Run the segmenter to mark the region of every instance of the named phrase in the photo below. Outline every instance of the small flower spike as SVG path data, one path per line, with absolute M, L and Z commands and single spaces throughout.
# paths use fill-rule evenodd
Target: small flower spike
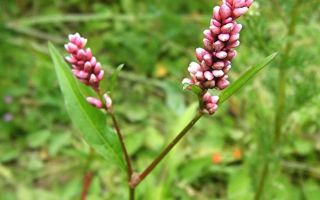
M 72 65 L 72 72 L 80 81 L 98 91 L 100 81 L 102 80 L 105 72 L 101 69 L 101 65 L 92 54 L 90 47 L 85 49 L 87 39 L 81 37 L 79 33 L 74 34 L 69 35 L 69 43 L 65 45 L 66 51 L 71 55 L 66 57 L 66 61 Z
M 205 93 L 202 99 L 203 103 L 203 112 L 207 113 L 211 115 L 215 113 L 217 111 L 218 107 L 218 103 L 219 97 L 217 96 L 211 96 L 209 92 Z
M 210 23 L 210 27 L 203 32 L 204 37 L 203 42 L 204 48 L 197 48 L 195 54 L 196 54 L 197 62 L 191 62 L 188 68 L 191 78 L 184 78 L 183 83 L 193 84 L 200 87 L 206 95 L 207 90 L 214 89 L 222 90 L 229 86 L 228 73 L 231 68 L 231 62 L 237 55 L 235 48 L 239 46 L 240 32 L 242 28 L 242 25 L 237 23 L 236 19 L 246 13 L 253 2 L 253 0 L 223 0 L 221 6 L 214 7 L 213 11 L 213 15 Z M 215 107 L 205 107 L 209 114 L 213 114 L 216 109 Z M 209 102 L 207 105 L 212 106 Z
M 88 86 L 92 87 L 97 93 L 100 97 L 100 92 L 99 85 L 100 81 L 104 78 L 104 70 L 102 70 L 101 65 L 92 54 L 91 49 L 89 48 L 85 48 L 88 39 L 82 38 L 78 32 L 72 35 L 69 35 L 69 43 L 65 45 L 66 51 L 71 54 L 65 58 L 67 62 L 71 64 L 73 73 L 75 77 Z M 86 99 L 88 103 L 95 107 L 100 109 L 105 108 L 109 110 L 112 108 L 112 100 L 106 93 L 103 97 L 105 102 L 97 98 L 93 97 L 87 97 Z

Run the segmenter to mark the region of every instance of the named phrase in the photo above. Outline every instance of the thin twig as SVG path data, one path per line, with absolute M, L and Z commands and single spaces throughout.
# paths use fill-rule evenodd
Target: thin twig
M 134 200 L 135 198 L 135 189 L 130 187 L 129 188 L 129 200 Z
M 128 170 L 128 179 L 130 182 L 131 176 L 133 172 L 131 161 L 126 147 L 124 141 L 123 137 L 121 133 L 119 125 L 113 112 L 108 111 L 112 119 L 114 126 L 116 130 L 117 135 L 119 139 L 121 146 L 126 162 Z
M 87 196 L 89 189 L 90 186 L 92 181 L 93 173 L 92 171 L 87 171 L 83 180 L 83 184 L 81 196 L 81 200 L 86 200 L 87 198 Z
M 90 166 L 93 158 L 95 154 L 95 152 L 93 148 L 91 146 L 90 151 L 85 165 L 84 168 L 85 175 L 83 179 L 83 183 L 81 195 L 81 200 L 85 200 L 87 199 L 87 195 L 92 181 L 93 173 L 90 169 Z
M 188 132 L 196 123 L 203 115 L 203 113 L 202 112 L 198 112 L 196 115 L 186 126 L 168 145 L 154 160 L 136 179 L 133 179 L 131 183 L 130 182 L 132 188 L 134 188 L 150 174 L 154 169 L 163 159 L 176 145 Z

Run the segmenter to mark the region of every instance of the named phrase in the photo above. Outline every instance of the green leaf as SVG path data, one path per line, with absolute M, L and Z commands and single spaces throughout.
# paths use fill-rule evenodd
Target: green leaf
M 199 97 L 200 97 L 203 91 L 201 88 L 195 85 L 187 83 L 186 83 L 184 84 L 183 85 L 183 90 L 191 91 L 192 92 Z
M 70 68 L 65 62 L 62 57 L 54 46 L 49 42 L 49 48 L 50 54 L 54 63 L 56 72 L 58 79 L 64 98 L 67 110 L 75 126 L 80 130 L 83 137 L 87 143 L 91 146 L 99 153 L 108 161 L 117 164 L 121 169 L 125 170 L 125 165 L 123 160 L 122 153 L 119 142 L 115 134 L 110 127 L 107 127 L 106 122 L 106 115 L 97 109 L 93 107 L 87 103 L 84 96 L 82 96 L 75 79 L 71 72 Z
M 109 88 L 108 87 L 109 92 L 113 92 L 115 86 L 117 82 L 118 78 L 120 72 L 124 66 L 124 64 L 122 64 L 118 66 L 116 70 L 115 70 L 111 76 Z
M 220 94 L 220 98 L 219 103 L 223 103 L 225 101 L 229 98 L 241 88 L 250 80 L 260 71 L 270 63 L 274 60 L 278 53 L 273 53 L 265 59 L 263 63 L 257 66 L 253 67 L 252 67 L 247 71 L 239 78 L 232 84 Z

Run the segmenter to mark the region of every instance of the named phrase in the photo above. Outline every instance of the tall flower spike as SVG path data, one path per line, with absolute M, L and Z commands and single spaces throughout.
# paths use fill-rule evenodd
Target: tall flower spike
M 85 48 L 88 39 L 82 38 L 78 32 L 72 35 L 69 35 L 69 43 L 65 45 L 66 51 L 71 55 L 66 57 L 66 61 L 71 64 L 73 73 L 80 81 L 98 91 L 100 81 L 102 80 L 105 72 L 101 69 L 101 65 L 92 54 L 91 49 L 89 48 Z
M 252 4 L 254 0 L 223 0 L 221 6 L 214 7 L 213 11 L 213 15 L 210 22 L 210 27 L 203 32 L 204 36 L 203 43 L 205 47 L 196 49 L 196 57 L 199 62 L 191 62 L 188 68 L 191 77 L 183 79 L 183 83 L 193 84 L 199 86 L 205 93 L 204 99 L 208 99 L 208 95 L 207 90 L 212 89 L 217 89 L 222 90 L 229 86 L 228 73 L 231 68 L 231 62 L 237 54 L 235 48 L 239 46 L 240 32 L 242 28 L 242 25 L 237 23 L 236 19 L 247 12 L 249 8 Z M 212 108 L 212 102 L 206 100 L 204 102 L 204 107 L 209 114 L 213 114 L 216 109 L 214 105 Z

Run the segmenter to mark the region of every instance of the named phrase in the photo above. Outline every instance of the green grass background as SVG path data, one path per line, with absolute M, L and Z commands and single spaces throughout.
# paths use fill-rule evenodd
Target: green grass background
M 88 44 L 107 72 L 107 77 L 120 64 L 125 64 L 114 94 L 114 106 L 136 168 L 141 171 L 184 125 L 193 113 L 196 99 L 193 95 L 182 91 L 181 80 L 186 76 L 188 63 L 195 60 L 194 49 L 201 46 L 202 32 L 208 25 L 213 6 L 220 2 L 208 0 L 1 0 L 0 7 L 0 200 L 69 200 L 80 199 L 82 180 L 86 170 L 91 169 L 94 173 L 88 200 L 122 200 L 126 198 L 125 175 L 95 154 L 88 165 L 90 149 L 82 139 L 67 115 L 47 47 L 49 40 L 62 51 L 69 33 L 78 32 L 89 39 Z M 238 57 L 234 61 L 230 76 L 233 81 L 250 66 L 258 64 L 267 56 L 276 51 L 280 53 L 276 61 L 263 71 L 219 109 L 215 115 L 201 120 L 185 139 L 137 190 L 137 200 L 169 200 L 173 199 L 192 200 L 232 199 L 241 200 L 252 199 L 257 189 L 263 164 L 270 163 L 270 172 L 265 187 L 263 199 L 296 200 L 317 200 L 320 196 L 320 55 L 320 9 L 318 0 L 301 1 L 295 19 L 290 18 L 296 0 L 279 0 L 283 13 L 276 5 L 277 0 L 267 1 L 257 0 L 250 12 L 239 21 L 244 25 Z M 271 155 L 277 99 L 278 70 L 281 66 L 287 70 L 286 84 L 287 89 L 282 136 L 275 155 Z M 286 25 L 292 20 L 296 23 L 295 33 L 288 36 Z M 214 164 L 211 157 L 217 154 L 221 155 L 221 163 Z M 233 155 L 238 148 L 242 154 L 240 159 L 236 159 Z M 284 51 L 287 44 L 291 44 L 289 51 Z

